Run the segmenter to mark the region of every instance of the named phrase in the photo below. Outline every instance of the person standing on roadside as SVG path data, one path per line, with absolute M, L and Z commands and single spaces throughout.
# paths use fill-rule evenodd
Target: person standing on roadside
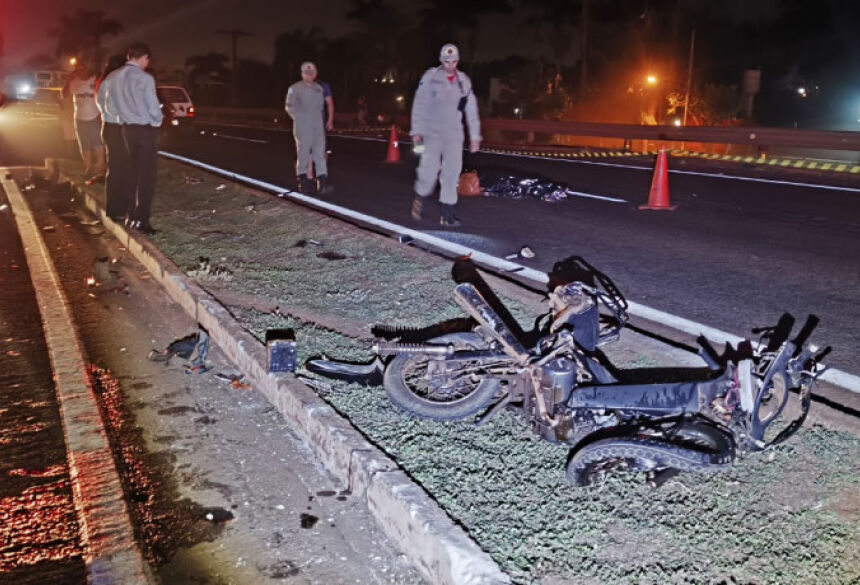
M 110 75 L 124 65 L 124 59 L 119 55 L 114 55 L 108 61 L 102 74 L 96 83 L 96 101 L 102 116 L 102 136 L 106 149 L 107 171 L 105 177 L 105 212 L 113 221 L 123 220 L 130 210 L 127 181 L 129 173 L 128 164 L 128 154 L 123 137 L 122 126 L 118 116 L 109 112 L 106 106 L 106 101 L 109 88 L 114 80 Z
M 327 82 L 317 79 L 317 81 L 323 89 L 324 103 L 322 111 L 323 124 L 326 131 L 333 131 L 334 115 L 334 107 L 331 88 Z M 308 177 L 315 177 L 313 161 L 312 159 L 309 164 Z M 324 154 L 327 162 L 327 150 Z
M 128 226 L 149 236 L 157 232 L 150 223 L 151 206 L 154 196 L 157 173 L 157 139 L 163 116 L 156 92 L 155 79 L 146 71 L 151 59 L 151 53 L 147 45 L 135 42 L 128 48 L 126 64 L 112 74 L 106 97 L 106 107 L 108 112 L 116 117 L 122 125 L 123 139 L 129 155 L 129 170 L 128 191 L 134 198 L 130 203 Z
M 301 66 L 302 79 L 289 87 L 285 100 L 285 110 L 293 121 L 293 132 L 296 143 L 297 157 L 296 168 L 298 191 L 308 194 L 312 188 L 311 178 L 307 174 L 311 157 L 317 174 L 317 193 L 325 195 L 333 192 L 332 186 L 328 184 L 327 165 L 325 158 L 325 129 L 321 115 L 325 102 L 323 86 L 316 82 L 317 72 L 316 66 L 310 62 L 304 62 Z
M 86 182 L 89 186 L 103 179 L 105 170 L 105 148 L 101 138 L 101 120 L 100 113 L 95 100 L 95 89 L 96 77 L 83 62 L 78 61 L 73 71 L 69 76 L 62 90 L 63 97 L 71 97 L 73 102 L 75 130 L 80 151 L 85 167 Z
M 425 72 L 416 91 L 412 106 L 410 131 L 416 151 L 420 157 L 414 189 L 415 193 L 411 214 L 416 221 L 421 221 L 426 200 L 435 188 L 438 179 L 440 186 L 440 201 L 442 210 L 439 224 L 445 226 L 460 226 L 460 221 L 454 214 L 457 198 L 457 185 L 462 168 L 464 135 L 463 124 L 464 113 L 469 132 L 469 149 L 471 153 L 479 150 L 482 139 L 476 98 L 469 77 L 458 69 L 459 49 L 450 43 L 443 46 L 440 52 L 441 66 L 431 68 Z

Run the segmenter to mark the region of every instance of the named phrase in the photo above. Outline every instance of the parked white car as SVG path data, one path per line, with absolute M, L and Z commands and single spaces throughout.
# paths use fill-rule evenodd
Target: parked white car
M 157 93 L 161 102 L 165 107 L 169 107 L 170 111 L 164 114 L 172 119 L 183 118 L 191 118 L 195 116 L 195 109 L 191 98 L 186 90 L 182 86 L 166 85 L 157 86 Z

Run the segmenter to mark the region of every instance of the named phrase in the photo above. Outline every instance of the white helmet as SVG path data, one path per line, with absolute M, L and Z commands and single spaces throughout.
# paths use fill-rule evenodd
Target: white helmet
M 440 52 L 440 62 L 459 61 L 460 58 L 459 53 L 457 46 L 451 43 L 443 45 Z

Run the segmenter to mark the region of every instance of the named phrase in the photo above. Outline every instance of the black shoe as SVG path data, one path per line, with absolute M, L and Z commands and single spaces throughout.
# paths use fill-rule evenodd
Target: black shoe
M 446 204 L 442 204 L 442 213 L 440 219 L 440 225 L 448 227 L 457 227 L 461 225 L 460 220 L 454 214 L 454 205 Z
M 418 221 L 422 220 L 426 199 L 425 197 L 422 197 L 416 194 L 413 200 L 411 210 L 411 216 L 413 220 Z
M 308 195 L 313 195 L 315 190 L 314 187 L 314 182 L 308 177 L 300 174 L 297 178 L 297 186 L 298 192 Z
M 142 222 L 138 221 L 133 224 L 132 228 L 136 231 L 150 236 L 155 234 L 159 231 L 154 228 L 147 222 Z
M 321 195 L 329 195 L 334 192 L 334 188 L 328 183 L 326 175 L 318 175 L 316 183 L 317 193 Z

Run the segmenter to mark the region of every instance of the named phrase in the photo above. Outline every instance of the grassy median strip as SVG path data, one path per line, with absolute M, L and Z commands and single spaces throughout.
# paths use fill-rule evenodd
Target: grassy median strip
M 651 584 L 680 583 L 841 584 L 860 580 L 860 438 L 818 427 L 806 428 L 782 447 L 745 458 L 732 471 L 714 476 L 683 475 L 656 491 L 646 487 L 639 478 L 617 473 L 589 490 L 571 487 L 565 480 L 564 470 L 568 449 L 534 437 L 523 421 L 506 412 L 477 430 L 467 422 L 444 424 L 414 419 L 390 404 L 382 389 L 335 383 L 322 396 L 400 464 L 519 583 Z M 151 241 L 204 287 L 258 297 L 279 308 L 268 313 L 238 304 L 230 310 L 261 341 L 267 328 L 294 327 L 301 359 L 320 354 L 355 360 L 370 359 L 368 339 L 344 334 L 333 322 L 421 326 L 463 315 L 452 300 L 449 262 L 268 195 L 263 195 L 177 163 L 161 161 L 153 222 L 160 230 Z M 506 298 L 522 325 L 529 326 L 534 315 L 523 304 Z M 628 336 L 619 343 L 618 355 L 637 356 Z M 307 315 L 327 315 L 327 326 L 322 326 Z

